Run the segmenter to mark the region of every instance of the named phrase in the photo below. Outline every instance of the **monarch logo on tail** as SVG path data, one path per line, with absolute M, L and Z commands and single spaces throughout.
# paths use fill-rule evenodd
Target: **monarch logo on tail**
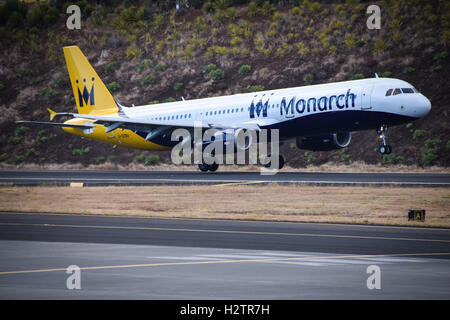
M 117 114 L 119 110 L 117 104 L 109 91 L 101 79 L 88 61 L 86 57 L 77 46 L 68 46 L 63 48 L 75 100 L 77 104 L 77 109 L 80 114 L 94 114 L 98 115 L 113 114 Z M 94 87 L 94 81 L 95 83 L 95 90 Z
M 94 83 L 92 83 L 91 90 L 89 92 L 88 90 L 85 84 L 82 92 L 81 92 L 79 87 L 77 84 L 79 103 L 80 107 L 83 107 L 83 101 L 86 106 L 89 105 L 93 106 L 95 105 L 94 92 Z M 91 81 L 93 82 L 95 78 L 93 77 L 92 76 Z M 75 80 L 78 85 L 79 81 L 80 80 Z M 86 81 L 86 79 L 83 79 L 84 84 Z

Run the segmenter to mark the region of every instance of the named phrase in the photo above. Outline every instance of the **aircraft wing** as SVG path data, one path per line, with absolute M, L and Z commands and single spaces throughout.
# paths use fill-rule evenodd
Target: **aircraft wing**
M 50 115 L 50 120 L 52 120 L 57 116 L 70 116 L 81 119 L 92 120 L 95 122 L 88 122 L 81 124 L 59 123 L 51 122 L 29 121 L 16 121 L 16 123 L 36 125 L 44 125 L 77 128 L 81 130 L 93 130 L 94 123 L 105 126 L 106 133 L 119 129 L 128 129 L 134 131 L 143 131 L 147 133 L 146 141 L 168 130 L 172 130 L 178 128 L 183 128 L 191 130 L 198 126 L 205 129 L 214 128 L 219 130 L 238 129 L 243 129 L 259 131 L 262 126 L 266 126 L 276 122 L 276 119 L 258 119 L 249 121 L 238 125 L 234 125 L 204 122 L 168 121 L 146 120 L 137 118 L 133 119 L 126 116 L 109 116 L 73 113 L 57 113 L 48 108 Z
M 240 128 L 250 130 L 255 130 L 259 131 L 261 126 L 276 122 L 274 119 L 261 119 L 260 123 L 256 120 L 251 121 L 237 125 L 232 125 L 216 123 L 211 123 L 198 121 L 198 122 L 193 121 L 191 122 L 173 120 L 165 121 L 136 119 L 120 116 L 107 116 L 86 114 L 70 113 L 56 113 L 50 109 L 49 111 L 51 115 L 51 120 L 58 116 L 73 116 L 71 117 L 90 120 L 94 120 L 96 124 L 100 124 L 106 126 L 106 132 L 109 132 L 119 128 L 124 129 L 148 131 L 157 127 L 180 128 L 190 128 L 199 127 L 207 129 L 209 128 L 224 129 L 238 129 Z

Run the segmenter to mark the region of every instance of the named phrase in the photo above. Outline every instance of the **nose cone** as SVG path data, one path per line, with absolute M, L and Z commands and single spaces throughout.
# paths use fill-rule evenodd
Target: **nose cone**
M 420 103 L 418 110 L 418 117 L 422 118 L 423 117 L 427 115 L 430 112 L 431 108 L 431 104 L 430 100 L 426 97 L 422 95 Z

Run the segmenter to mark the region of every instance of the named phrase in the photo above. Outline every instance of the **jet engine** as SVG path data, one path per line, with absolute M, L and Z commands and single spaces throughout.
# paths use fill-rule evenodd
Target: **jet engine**
M 242 128 L 237 129 L 231 129 L 223 130 L 215 132 L 211 139 L 207 141 L 203 141 L 203 148 L 213 143 L 222 143 L 224 152 L 225 152 L 227 147 L 232 143 L 234 146 L 235 150 L 247 150 L 251 145 L 255 137 L 253 137 L 253 133 Z
M 296 144 L 299 149 L 309 150 L 314 151 L 326 151 L 344 148 L 350 144 L 351 138 L 351 132 L 340 132 L 336 133 L 333 133 L 322 135 L 303 137 L 296 137 Z

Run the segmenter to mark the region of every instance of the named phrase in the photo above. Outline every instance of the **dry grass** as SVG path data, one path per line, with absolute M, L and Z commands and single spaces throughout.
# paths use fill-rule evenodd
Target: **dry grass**
M 293 221 L 362 223 L 375 224 L 443 226 L 450 227 L 450 189 L 444 188 L 318 187 L 313 186 L 245 185 L 228 185 L 211 186 L 159 186 L 137 187 L 89 187 L 85 188 L 63 187 L 0 187 L 0 211 L 41 212 L 89 214 L 131 215 L 138 216 L 180 217 L 226 219 L 247 219 Z M 407 209 L 427 209 L 426 222 L 407 222 Z
M 368 164 L 357 161 L 350 164 L 342 164 L 328 163 L 318 166 L 309 166 L 305 168 L 293 168 L 289 166 L 285 166 L 280 172 L 329 172 L 374 173 L 378 172 L 389 173 L 445 173 L 450 174 L 450 167 L 442 167 L 434 166 L 426 167 L 399 165 L 384 165 L 380 164 L 376 165 Z M 152 166 L 147 166 L 133 162 L 125 165 L 120 165 L 107 162 L 103 164 L 85 166 L 80 163 L 75 164 L 69 163 L 40 165 L 38 164 L 28 164 L 14 165 L 6 163 L 0 163 L 0 169 L 46 170 L 111 170 L 134 171 L 190 171 L 197 170 L 197 165 L 176 165 L 163 163 Z M 239 165 L 221 165 L 218 172 L 260 172 L 262 166 L 253 165 L 237 166 Z

